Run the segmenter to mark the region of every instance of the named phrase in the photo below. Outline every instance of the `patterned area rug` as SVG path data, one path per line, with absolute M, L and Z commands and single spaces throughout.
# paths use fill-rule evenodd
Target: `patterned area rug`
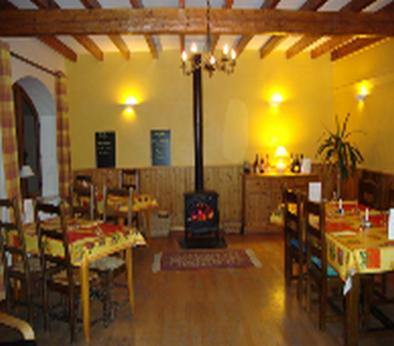
M 197 269 L 225 268 L 236 268 L 261 267 L 261 264 L 251 249 L 242 250 L 240 249 L 226 249 L 224 250 L 184 250 L 159 253 L 155 255 L 152 267 L 152 271 L 156 273 L 160 271 L 199 270 Z

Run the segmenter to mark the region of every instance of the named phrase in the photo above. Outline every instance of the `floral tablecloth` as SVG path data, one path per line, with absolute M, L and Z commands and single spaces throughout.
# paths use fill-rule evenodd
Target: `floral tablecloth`
M 329 264 L 335 268 L 343 280 L 355 273 L 376 273 L 394 270 L 394 241 L 388 239 L 387 222 L 388 216 L 386 212 L 369 209 L 369 219 L 371 226 L 367 228 L 362 228 L 362 219 L 365 214 L 365 207 L 353 203 L 344 203 L 344 214 L 342 215 L 336 212 L 336 206 L 330 203 L 327 208 L 326 235 L 328 258 Z
M 344 201 L 343 206 L 344 214 L 338 213 L 338 203 L 326 203 L 326 234 L 328 263 L 336 269 L 342 279 L 345 280 L 354 273 L 376 273 L 394 270 L 394 241 L 388 239 L 387 221 L 388 217 L 387 212 L 369 209 L 369 220 L 372 226 L 368 228 L 361 227 L 366 207 L 357 203 L 356 201 Z M 283 208 L 281 205 L 271 216 L 271 222 L 278 225 L 283 225 Z M 289 207 L 296 211 L 295 205 Z
M 132 211 L 137 212 L 148 209 L 153 209 L 158 207 L 157 200 L 151 196 L 147 194 L 138 194 L 133 199 Z M 128 203 L 128 197 L 119 196 L 115 196 L 109 195 L 108 198 L 108 206 L 118 211 L 127 213 Z M 102 198 L 98 198 L 98 210 L 101 215 L 103 212 L 104 206 L 104 202 Z
M 68 230 L 69 250 L 72 264 L 76 266 L 80 265 L 84 256 L 98 258 L 102 254 L 107 253 L 111 248 L 128 244 L 131 246 L 146 245 L 145 240 L 141 234 L 134 229 L 131 229 L 124 226 L 105 224 L 100 221 L 93 221 L 78 219 L 67 219 Z M 27 251 L 33 253 L 38 253 L 38 239 L 34 225 L 30 224 L 25 226 L 25 238 Z M 47 251 L 54 255 L 63 256 L 64 252 L 61 241 L 52 240 L 47 242 L 46 247 Z M 48 229 L 59 229 L 59 219 L 55 218 L 45 221 L 43 226 Z

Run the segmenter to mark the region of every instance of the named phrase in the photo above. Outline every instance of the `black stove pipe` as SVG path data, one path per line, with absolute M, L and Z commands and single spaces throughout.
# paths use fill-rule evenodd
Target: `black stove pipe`
M 195 66 L 200 66 L 193 71 L 193 113 L 194 135 L 195 164 L 195 191 L 204 191 L 203 162 L 203 113 L 202 90 L 202 82 L 201 59 L 201 55 L 194 55 L 194 60 Z

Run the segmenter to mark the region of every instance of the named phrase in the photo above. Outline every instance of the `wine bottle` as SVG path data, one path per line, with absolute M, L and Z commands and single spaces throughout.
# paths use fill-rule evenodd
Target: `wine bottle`
M 294 172 L 295 173 L 300 173 L 301 167 L 300 160 L 298 155 L 295 156 L 294 169 L 293 168 Z
M 253 164 L 253 173 L 257 174 L 258 172 L 259 174 L 259 157 L 257 153 L 255 159 L 255 160 Z
M 265 164 L 264 159 L 262 153 L 260 157 L 259 172 L 261 174 L 263 174 L 265 170 Z
M 270 168 L 269 156 L 270 155 L 266 154 L 266 157 L 264 169 L 265 172 L 269 172 L 271 167 Z
M 294 173 L 294 164 L 295 162 L 294 155 L 295 154 L 291 153 L 290 158 L 290 172 Z

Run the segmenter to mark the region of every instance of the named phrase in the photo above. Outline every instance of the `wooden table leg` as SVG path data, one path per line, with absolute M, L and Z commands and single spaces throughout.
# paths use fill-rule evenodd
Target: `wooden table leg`
M 82 263 L 80 268 L 81 284 L 81 300 L 83 319 L 83 326 L 85 339 L 86 343 L 90 343 L 90 310 L 89 287 L 89 262 L 85 259 Z
M 345 329 L 345 345 L 349 346 L 353 346 L 358 345 L 359 331 L 359 309 L 360 287 L 360 279 L 359 274 L 354 274 L 352 278 L 352 286 L 346 296 Z
M 131 309 L 131 313 L 134 314 L 135 308 L 134 290 L 133 281 L 133 266 L 132 251 L 132 247 L 128 247 L 126 250 L 126 259 L 127 279 L 129 295 L 129 300 Z
M 151 237 L 151 210 L 152 209 L 148 208 L 144 210 L 145 221 L 146 227 L 146 235 L 148 239 Z

